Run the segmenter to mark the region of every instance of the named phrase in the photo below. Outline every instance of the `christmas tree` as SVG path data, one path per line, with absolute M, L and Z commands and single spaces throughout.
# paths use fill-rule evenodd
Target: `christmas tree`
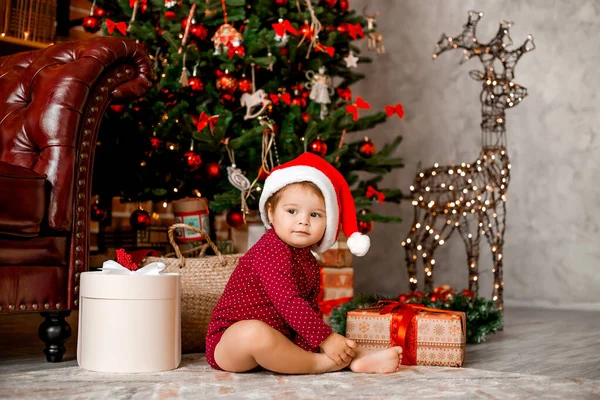
M 93 189 L 102 198 L 120 197 L 125 201 L 170 201 L 185 197 L 201 196 L 208 199 L 213 212 L 257 209 L 262 182 L 272 168 L 308 150 L 319 154 L 341 171 L 352 189 L 362 230 L 369 231 L 373 221 L 400 221 L 397 217 L 381 215 L 368 210 L 374 200 L 399 202 L 402 196 L 400 190 L 377 187 L 384 175 L 404 164 L 394 154 L 401 140 L 400 136 L 377 151 L 373 142 L 359 132 L 372 128 L 392 116 L 403 117 L 402 105 L 393 104 L 378 112 L 371 111 L 368 102 L 353 94 L 350 86 L 366 76 L 353 70 L 357 63 L 371 63 L 371 58 L 362 56 L 355 42 L 375 33 L 374 18 L 349 9 L 347 0 L 298 1 L 294 0 L 96 0 L 83 26 L 88 31 L 103 29 L 104 35 L 127 36 L 145 44 L 154 63 L 155 85 L 144 98 L 131 104 L 111 106 L 100 131 Z

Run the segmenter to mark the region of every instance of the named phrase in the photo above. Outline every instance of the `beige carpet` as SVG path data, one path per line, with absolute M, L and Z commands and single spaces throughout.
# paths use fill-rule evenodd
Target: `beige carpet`
M 110 374 L 93 372 L 81 369 L 74 360 L 55 365 L 50 370 L 43 364 L 25 366 L 9 372 L 0 364 L 0 398 L 9 399 L 226 399 L 442 399 L 600 399 L 600 381 L 592 380 L 527 375 L 503 372 L 494 372 L 465 368 L 423 367 L 407 367 L 396 373 L 384 375 L 355 374 L 349 371 L 307 376 L 289 376 L 263 372 L 236 374 L 214 371 L 208 365 L 203 354 L 184 355 L 180 368 L 169 372 L 146 374 Z
M 37 336 L 37 327 L 42 320 L 39 315 L 16 314 L 0 317 L 0 399 L 221 399 L 470 399 L 600 399 L 600 313 L 592 312 L 511 308 L 506 310 L 506 323 L 504 331 L 491 335 L 486 343 L 467 346 L 466 368 L 406 367 L 397 373 L 386 375 L 361 375 L 348 371 L 312 376 L 287 376 L 264 372 L 241 374 L 231 374 L 212 370 L 206 363 L 203 354 L 185 355 L 179 369 L 165 373 L 120 375 L 90 372 L 79 368 L 75 360 L 77 323 L 76 313 L 69 318 L 73 331 L 73 337 L 67 344 L 66 362 L 55 364 L 47 363 L 41 351 L 42 345 Z

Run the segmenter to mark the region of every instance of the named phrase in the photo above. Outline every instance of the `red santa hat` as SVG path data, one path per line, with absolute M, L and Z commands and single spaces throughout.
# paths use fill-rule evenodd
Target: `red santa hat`
M 338 170 L 322 158 L 310 152 L 306 152 L 295 159 L 273 169 L 267 178 L 264 185 L 259 203 L 259 208 L 262 220 L 267 229 L 271 229 L 266 208 L 266 202 L 271 196 L 289 184 L 306 181 L 314 183 L 321 191 L 325 200 L 326 214 L 326 229 L 322 240 L 313 246 L 313 250 L 319 253 L 326 251 L 336 242 L 341 224 L 344 234 L 348 237 L 347 244 L 349 249 L 354 255 L 361 256 L 366 254 L 370 246 L 370 241 L 369 237 L 358 232 L 358 226 L 356 212 L 353 198 L 346 180 Z

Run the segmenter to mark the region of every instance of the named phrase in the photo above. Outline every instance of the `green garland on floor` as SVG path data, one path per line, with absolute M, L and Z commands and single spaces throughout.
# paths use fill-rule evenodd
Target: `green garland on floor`
M 443 301 L 441 300 L 431 301 L 430 296 L 414 296 L 407 299 L 405 303 L 417 304 L 421 304 L 428 307 L 446 310 L 460 311 L 465 313 L 467 328 L 466 337 L 467 343 L 472 344 L 484 342 L 486 335 L 494 333 L 501 329 L 503 325 L 503 312 L 497 308 L 493 301 L 480 297 L 469 296 L 462 293 L 458 293 Z M 346 330 L 346 318 L 347 312 L 359 308 L 372 307 L 380 300 L 398 300 L 395 298 L 384 297 L 374 294 L 359 294 L 350 301 L 332 310 L 329 321 L 329 324 L 332 328 L 334 332 L 344 335 Z

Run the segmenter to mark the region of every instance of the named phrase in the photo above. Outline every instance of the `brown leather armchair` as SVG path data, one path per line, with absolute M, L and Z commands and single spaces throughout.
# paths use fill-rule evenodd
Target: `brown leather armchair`
M 78 305 L 79 274 L 88 268 L 91 181 L 97 134 L 103 116 L 110 102 L 132 100 L 143 96 L 151 86 L 152 68 L 144 46 L 126 38 L 98 37 L 81 41 L 58 44 L 41 50 L 22 53 L 0 58 L 0 314 L 39 312 L 46 318 L 39 328 L 39 336 L 45 343 L 44 353 L 49 362 L 61 362 L 65 349 L 64 344 L 71 334 L 71 329 L 65 319 Z

